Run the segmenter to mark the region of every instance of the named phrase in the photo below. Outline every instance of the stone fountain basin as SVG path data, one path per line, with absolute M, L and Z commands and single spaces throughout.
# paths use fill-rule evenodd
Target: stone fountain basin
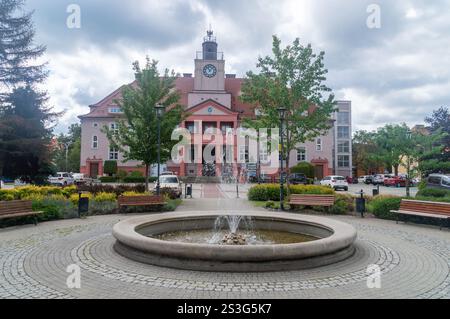
M 113 227 L 113 236 L 117 239 L 114 248 L 119 254 L 133 260 L 154 265 L 181 269 L 211 271 L 234 271 L 238 272 L 277 271 L 312 268 L 339 262 L 352 256 L 355 250 L 353 245 L 357 237 L 357 233 L 353 226 L 342 222 L 322 217 L 296 214 L 260 212 L 234 213 L 182 212 L 142 216 L 128 219 L 120 222 Z M 282 231 L 304 234 L 318 238 L 318 240 L 304 243 L 268 245 L 242 246 L 225 246 L 184 243 L 164 241 L 148 237 L 175 231 L 181 231 L 213 229 L 216 218 L 226 215 L 253 216 L 256 229 Z

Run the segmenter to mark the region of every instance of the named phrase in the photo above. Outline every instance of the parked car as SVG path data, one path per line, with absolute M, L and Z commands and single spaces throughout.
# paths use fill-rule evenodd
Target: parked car
M 74 183 L 77 185 L 82 185 L 91 184 L 93 183 L 93 179 L 88 177 L 84 174 L 80 173 L 75 173 L 71 175 L 74 180 Z
M 349 187 L 349 185 L 346 180 L 343 176 L 329 176 L 325 177 L 320 183 L 322 186 L 328 186 L 336 190 L 343 189 L 341 190 L 348 191 Z
M 308 180 L 306 176 L 304 174 L 298 173 L 294 173 L 289 176 L 289 180 L 290 184 L 294 185 L 298 185 L 301 184 L 306 185 L 308 184 Z
M 385 176 L 384 174 L 376 174 L 372 176 L 371 183 L 374 185 L 382 185 L 384 184 Z
M 429 188 L 436 188 L 441 189 L 450 190 L 450 175 L 438 174 L 431 174 L 426 180 L 426 187 Z
M 51 185 L 64 186 L 66 186 L 73 185 L 75 182 L 73 178 L 69 173 L 65 172 L 58 172 L 53 176 L 48 179 L 48 180 Z
M 366 177 L 368 176 L 361 176 L 357 179 L 359 183 L 365 183 Z
M 181 197 L 182 193 L 182 185 L 177 175 L 164 175 L 164 176 L 160 176 L 159 180 L 160 182 L 160 189 L 165 188 L 173 190 L 176 193 L 177 197 Z M 158 182 L 155 182 L 154 187 L 154 191 L 156 191 L 157 183 Z
M 369 175 L 365 176 L 364 175 L 361 179 L 361 183 L 368 184 L 366 185 L 372 184 L 373 178 L 373 176 Z
M 397 187 L 406 187 L 406 178 L 403 176 L 393 176 L 384 180 L 384 185 L 388 187 L 392 186 Z

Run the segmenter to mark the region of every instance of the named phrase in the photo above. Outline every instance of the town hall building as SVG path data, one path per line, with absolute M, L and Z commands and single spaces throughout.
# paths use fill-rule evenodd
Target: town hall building
M 245 118 L 256 118 L 254 106 L 242 102 L 240 98 L 244 78 L 237 78 L 235 74 L 227 74 L 225 70 L 225 61 L 223 53 L 218 51 L 218 44 L 211 30 L 204 39 L 202 51 L 197 53 L 194 62 L 194 74 L 187 73 L 177 77 L 175 84 L 180 96 L 179 104 L 183 105 L 189 116 L 179 126 L 186 129 L 193 135 L 201 135 L 201 146 L 197 145 L 192 146 L 192 153 L 203 149 L 209 142 L 204 133 L 210 128 L 216 129 L 224 135 L 231 129 L 241 128 L 241 121 Z M 119 88 L 96 104 L 91 105 L 89 113 L 80 117 L 82 130 L 81 172 L 91 177 L 103 176 L 104 161 L 114 160 L 118 162 L 118 169 L 129 172 L 136 171 L 145 172 L 142 163 L 135 161 L 124 162 L 122 155 L 118 150 L 111 147 L 106 136 L 101 130 L 105 126 L 114 129 L 123 114 L 121 110 L 113 101 L 120 99 L 122 88 Z M 309 162 L 315 166 L 315 174 L 318 179 L 328 175 L 352 176 L 352 149 L 351 136 L 352 128 L 351 101 L 338 101 L 337 106 L 338 110 L 332 117 L 333 126 L 326 135 L 318 137 L 313 141 L 298 145 L 297 149 L 290 153 L 290 165 L 294 166 L 301 162 Z M 169 161 L 164 167 L 180 176 L 221 176 L 230 175 L 235 176 L 241 171 L 250 172 L 255 166 L 248 154 L 248 149 L 244 147 L 239 149 L 234 142 L 234 160 L 232 164 L 220 161 L 216 163 L 176 163 Z

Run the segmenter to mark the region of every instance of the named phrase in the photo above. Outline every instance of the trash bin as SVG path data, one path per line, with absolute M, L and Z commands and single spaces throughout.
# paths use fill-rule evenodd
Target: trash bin
M 189 196 L 192 198 L 193 197 L 192 192 L 193 187 L 192 184 L 188 184 L 190 185 L 186 185 L 185 196 L 186 199 L 188 195 Z
M 362 190 L 356 194 L 361 196 L 358 198 L 356 198 L 356 211 L 362 215 L 360 216 L 364 218 L 364 214 L 366 211 L 366 200 L 364 197 L 364 191 Z
M 82 198 L 81 195 L 83 193 L 79 193 L 78 211 L 78 215 L 80 219 L 83 213 L 84 214 L 88 213 L 89 209 L 89 198 Z
M 373 191 L 373 195 L 374 197 L 379 195 L 379 188 L 374 188 Z
M 366 199 L 364 198 L 357 198 L 356 201 L 356 211 L 361 214 L 363 215 L 366 211 Z

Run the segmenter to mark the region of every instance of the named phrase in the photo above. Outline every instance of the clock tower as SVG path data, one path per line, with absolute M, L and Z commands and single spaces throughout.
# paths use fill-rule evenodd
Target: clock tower
M 189 108 L 206 100 L 211 99 L 229 108 L 231 107 L 231 95 L 225 92 L 225 63 L 222 52 L 218 52 L 218 46 L 213 31 L 207 31 L 207 35 L 204 39 L 201 52 L 198 52 L 195 60 L 195 68 L 194 91 L 189 94 Z

